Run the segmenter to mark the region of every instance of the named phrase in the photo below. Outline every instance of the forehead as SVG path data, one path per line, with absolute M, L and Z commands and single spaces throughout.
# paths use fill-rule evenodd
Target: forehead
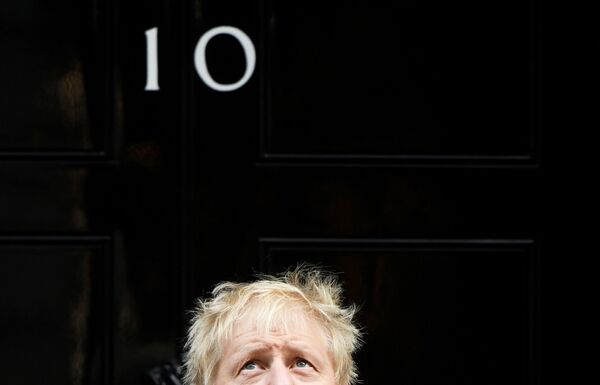
M 217 378 L 233 378 L 239 371 L 240 365 L 249 360 L 254 359 L 269 361 L 270 358 L 278 356 L 287 359 L 294 357 L 303 357 L 320 369 L 322 375 L 331 379 L 335 377 L 334 361 L 330 346 L 330 340 L 321 321 L 314 314 L 307 310 L 307 306 L 289 306 L 285 308 L 274 307 L 266 303 L 255 303 L 237 314 L 230 330 L 229 337 L 223 340 L 218 353 Z M 220 385 L 225 383 L 216 381 Z M 333 380 L 327 383 L 334 384 Z
M 289 303 L 276 304 L 262 303 L 259 301 L 251 301 L 243 310 L 233 324 L 232 337 L 247 332 L 255 332 L 260 334 L 281 333 L 288 334 L 292 332 L 304 332 L 301 334 L 307 334 L 326 339 L 325 329 L 322 321 L 311 312 L 304 303 Z
M 303 311 L 295 309 L 288 312 L 279 314 L 270 325 L 262 323 L 261 313 L 254 311 L 248 312 L 245 316 L 238 319 L 233 326 L 232 337 L 225 343 L 222 358 L 230 364 L 246 360 L 249 356 L 265 354 L 288 354 L 299 355 L 307 359 L 321 368 L 329 372 L 333 371 L 333 359 L 323 326 L 315 319 L 309 316 Z

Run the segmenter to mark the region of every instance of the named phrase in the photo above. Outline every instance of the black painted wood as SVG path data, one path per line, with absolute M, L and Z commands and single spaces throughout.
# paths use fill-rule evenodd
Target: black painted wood
M 390 239 L 260 239 L 262 270 L 273 272 L 304 262 L 317 263 L 327 270 L 341 272 L 339 277 L 346 287 L 346 300 L 361 306 L 358 318 L 365 330 L 364 347 L 356 356 L 364 384 L 376 384 L 388 381 L 392 377 L 403 383 L 451 383 L 472 384 L 484 382 L 502 384 L 507 382 L 530 383 L 539 376 L 537 343 L 540 317 L 539 262 L 535 244 L 532 240 Z
M 332 2 L 321 4 L 317 13 L 310 3 L 286 3 L 266 1 L 266 16 L 261 43 L 264 63 L 262 98 L 264 107 L 261 134 L 260 159 L 266 162 L 412 163 L 523 164 L 536 163 L 538 152 L 540 44 L 538 17 L 539 10 L 536 2 L 504 2 L 501 7 L 472 1 L 409 3 Z
M 0 297 L 2 338 L 3 343 L 0 353 L 6 381 L 16 383 L 64 383 L 111 384 L 111 304 L 110 275 L 112 260 L 111 239 L 104 237 L 66 236 L 33 236 L 0 236 L 0 280 L 2 284 L 2 293 Z M 31 370 L 32 365 L 36 365 L 36 370 Z M 45 358 L 38 364 L 40 357 Z
M 196 237 L 190 241 L 190 280 L 194 295 L 206 294 L 214 283 L 224 279 L 249 279 L 255 271 L 274 270 L 302 259 L 322 263 L 347 275 L 363 266 L 368 272 L 385 265 L 389 297 L 413 301 L 413 324 L 432 332 L 412 345 L 423 352 L 404 351 L 399 337 L 386 345 L 376 342 L 361 355 L 365 383 L 397 382 L 395 374 L 375 365 L 393 357 L 404 359 L 402 381 L 409 384 L 445 383 L 512 382 L 532 384 L 539 382 L 539 335 L 531 314 L 538 314 L 539 249 L 519 248 L 514 254 L 485 250 L 461 255 L 452 241 L 514 239 L 543 241 L 544 177 L 539 120 L 539 9 L 536 3 L 505 3 L 501 8 L 467 2 L 456 4 L 405 4 L 349 2 L 320 4 L 272 2 L 246 3 L 227 1 L 202 8 L 206 28 L 235 21 L 258 43 L 259 75 L 237 93 L 221 94 L 208 89 L 199 80 L 193 83 L 189 132 L 196 134 L 191 227 Z M 352 251 L 345 254 L 326 247 L 285 257 L 282 264 L 264 265 L 262 239 L 347 240 Z M 414 254 L 399 247 L 383 253 L 373 239 L 439 239 L 449 241 L 444 247 L 436 245 L 432 255 Z M 488 314 L 503 292 L 511 294 L 503 301 L 504 318 L 481 320 L 470 307 L 448 325 L 436 317 L 484 301 Z M 210 61 L 235 73 L 237 56 L 225 49 Z M 390 302 L 381 315 L 396 319 L 403 322 Z M 402 265 L 418 262 L 421 257 L 428 262 L 424 271 Z M 501 339 L 493 331 L 504 321 L 511 323 Z M 232 9 L 248 14 L 260 10 L 259 18 L 232 16 Z M 460 325 L 470 340 L 449 332 Z M 455 302 L 444 296 L 445 290 L 460 292 Z M 345 283 L 353 290 L 359 285 L 355 275 Z M 365 54 L 354 61 L 353 48 Z M 364 287 L 366 292 L 374 291 L 373 280 Z M 408 324 L 397 335 L 410 335 Z M 353 78 L 360 68 L 368 75 Z M 402 287 L 403 280 L 411 280 L 411 288 Z M 416 287 L 426 287 L 427 295 L 417 292 Z M 404 44 L 400 50 L 393 43 L 397 40 Z M 476 358 L 468 346 L 480 352 Z M 469 359 L 479 360 L 473 369 Z M 445 276 L 444 270 L 460 271 Z M 491 351 L 487 361 L 482 350 Z
M 3 61 L 0 81 L 3 85 L 0 106 L 0 161 L 12 160 L 79 159 L 102 160 L 113 153 L 112 94 L 113 61 L 110 23 L 112 2 L 62 0 L 51 4 L 33 1 L 3 4 L 1 13 L 2 27 L 0 35 L 0 50 Z
M 547 152 L 542 158 L 540 2 L 377 2 L 290 3 L 266 0 L 174 1 L 58 1 L 50 5 L 28 0 L 0 5 L 0 81 L 0 262 L 15 294 L 8 298 L 15 319 L 28 318 L 34 310 L 24 307 L 41 289 L 58 310 L 52 316 L 36 315 L 50 324 L 67 326 L 66 315 L 84 290 L 91 290 L 89 310 L 102 314 L 101 321 L 82 321 L 81 327 L 98 331 L 86 341 L 92 365 L 79 372 L 63 365 L 71 359 L 68 329 L 48 331 L 48 343 L 64 347 L 53 361 L 38 363 L 40 373 L 54 371 L 49 383 L 81 383 L 142 384 L 145 371 L 179 354 L 193 300 L 223 279 L 247 280 L 257 271 L 273 271 L 300 260 L 319 262 L 341 272 L 350 298 L 363 302 L 367 311 L 360 317 L 370 338 L 359 358 L 365 385 L 399 380 L 382 366 L 399 366 L 404 384 L 455 383 L 539 383 L 539 265 L 549 251 L 545 194 L 550 184 Z M 194 71 L 194 49 L 199 37 L 212 27 L 231 25 L 245 32 L 255 44 L 258 59 L 256 71 L 246 86 L 229 94 L 209 89 Z M 218 35 L 207 47 L 207 63 L 216 81 L 235 82 L 245 67 L 240 48 L 234 39 Z M 159 91 L 144 91 L 146 62 L 145 30 L 158 27 Z M 91 259 L 92 286 L 81 285 L 83 266 Z M 42 287 L 27 284 L 37 276 Z

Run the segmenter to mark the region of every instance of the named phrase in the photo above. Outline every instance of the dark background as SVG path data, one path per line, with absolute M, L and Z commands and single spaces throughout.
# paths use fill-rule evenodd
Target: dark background
M 358 303 L 366 343 L 357 358 L 363 384 L 538 384 L 540 380 L 541 271 L 555 240 L 549 236 L 548 192 L 552 164 L 559 157 L 546 150 L 547 136 L 541 129 L 541 1 L 332 1 L 320 2 L 246 1 L 24 0 L 0 4 L 0 359 L 4 384 L 140 384 L 146 371 L 179 354 L 193 301 L 221 280 L 247 280 L 256 272 L 276 272 L 299 261 L 318 263 L 340 274 L 349 300 Z M 207 87 L 194 71 L 194 46 L 205 31 L 220 25 L 236 26 L 253 40 L 259 61 L 250 82 L 234 92 L 217 92 Z M 234 83 L 245 70 L 244 56 L 236 39 L 220 34 L 207 47 L 208 67 L 217 82 Z M 158 27 L 159 91 L 146 91 L 146 30 Z

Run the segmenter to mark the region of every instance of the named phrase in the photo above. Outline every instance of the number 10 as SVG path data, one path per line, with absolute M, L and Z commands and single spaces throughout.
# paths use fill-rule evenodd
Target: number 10
M 256 63 L 256 53 L 255 48 L 251 40 L 244 32 L 237 28 L 230 26 L 220 26 L 211 29 L 204 33 L 199 40 L 196 46 L 194 54 L 194 62 L 197 73 L 207 86 L 217 91 L 226 92 L 237 90 L 248 82 L 254 71 Z M 205 53 L 207 45 L 212 38 L 221 34 L 232 35 L 241 45 L 245 55 L 246 67 L 244 74 L 237 82 L 229 84 L 222 84 L 215 81 L 210 74 L 207 66 Z M 146 39 L 146 51 L 147 73 L 145 91 L 159 91 L 158 76 L 158 43 L 157 41 L 158 29 L 157 27 L 145 31 Z

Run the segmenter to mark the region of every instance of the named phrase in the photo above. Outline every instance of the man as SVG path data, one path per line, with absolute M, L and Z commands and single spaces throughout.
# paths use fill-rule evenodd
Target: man
M 334 276 L 325 274 L 314 268 L 300 267 L 277 276 L 262 276 L 259 280 L 248 283 L 225 282 L 216 286 L 210 299 L 200 300 L 190 328 L 186 345 L 185 370 L 184 382 L 188 385 L 296 385 L 301 384 L 324 385 L 354 385 L 358 377 L 352 355 L 360 343 L 360 331 L 354 323 L 355 306 L 345 307 L 341 306 L 342 290 Z

